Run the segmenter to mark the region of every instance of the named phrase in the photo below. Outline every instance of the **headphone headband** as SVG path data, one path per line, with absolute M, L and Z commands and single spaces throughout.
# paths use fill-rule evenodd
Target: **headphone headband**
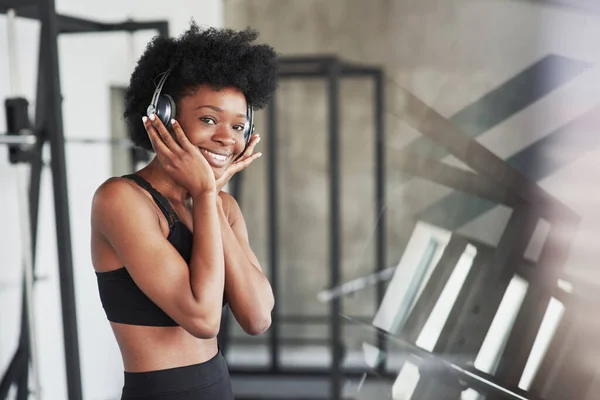
M 172 71 L 171 67 L 165 72 L 163 73 L 159 82 L 153 94 L 151 102 L 148 106 L 146 112 L 147 116 L 155 115 L 160 118 L 163 123 L 166 127 L 170 127 L 171 118 L 175 118 L 176 112 L 176 105 L 172 97 L 167 94 L 162 94 L 162 90 L 168 77 Z M 244 138 L 247 145 L 254 131 L 254 111 L 252 105 L 247 100 L 247 105 L 246 122 L 244 132 Z
M 171 67 L 164 73 L 163 73 L 161 78 L 155 90 L 150 104 L 147 109 L 147 115 L 149 116 L 156 113 L 158 102 L 164 85 L 167 79 L 171 72 Z

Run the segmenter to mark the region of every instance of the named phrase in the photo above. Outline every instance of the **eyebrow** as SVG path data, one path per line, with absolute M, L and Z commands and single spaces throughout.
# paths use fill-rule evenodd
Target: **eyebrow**
M 207 108 L 208 108 L 220 113 L 223 113 L 223 110 L 220 108 L 215 106 L 209 105 L 203 105 L 196 107 L 196 109 Z M 246 117 L 246 114 L 238 113 L 240 114 L 237 114 L 238 117 Z

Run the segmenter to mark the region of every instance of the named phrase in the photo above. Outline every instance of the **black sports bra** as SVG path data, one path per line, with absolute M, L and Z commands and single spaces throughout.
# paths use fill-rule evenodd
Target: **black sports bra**
M 96 272 L 99 293 L 102 305 L 109 321 L 132 325 L 155 326 L 177 326 L 178 324 L 141 291 L 124 266 L 118 269 L 106 272 Z M 144 179 L 137 175 L 131 174 L 122 177 L 130 179 L 149 192 L 156 203 L 167 219 L 169 226 L 169 233 L 167 239 L 176 249 L 189 265 L 193 243 L 193 233 L 182 223 L 166 198 L 155 189 Z

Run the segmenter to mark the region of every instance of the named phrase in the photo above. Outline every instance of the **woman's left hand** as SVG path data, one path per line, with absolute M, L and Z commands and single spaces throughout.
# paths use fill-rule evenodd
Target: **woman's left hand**
M 263 153 L 254 153 L 255 146 L 259 143 L 261 139 L 259 135 L 253 135 L 247 147 L 240 157 L 234 162 L 228 166 L 223 174 L 220 178 L 216 180 L 216 184 L 217 192 L 221 191 L 227 182 L 237 173 L 248 167 L 251 163 L 260 157 Z

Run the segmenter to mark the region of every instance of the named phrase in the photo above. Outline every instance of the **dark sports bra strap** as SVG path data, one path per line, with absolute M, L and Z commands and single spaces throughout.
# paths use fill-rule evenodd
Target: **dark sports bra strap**
M 167 219 L 170 229 L 178 220 L 177 215 L 171 206 L 169 202 L 162 194 L 152 187 L 150 183 L 140 176 L 135 174 L 122 175 L 122 177 L 132 180 L 138 184 L 142 188 L 149 192 L 152 197 Z

